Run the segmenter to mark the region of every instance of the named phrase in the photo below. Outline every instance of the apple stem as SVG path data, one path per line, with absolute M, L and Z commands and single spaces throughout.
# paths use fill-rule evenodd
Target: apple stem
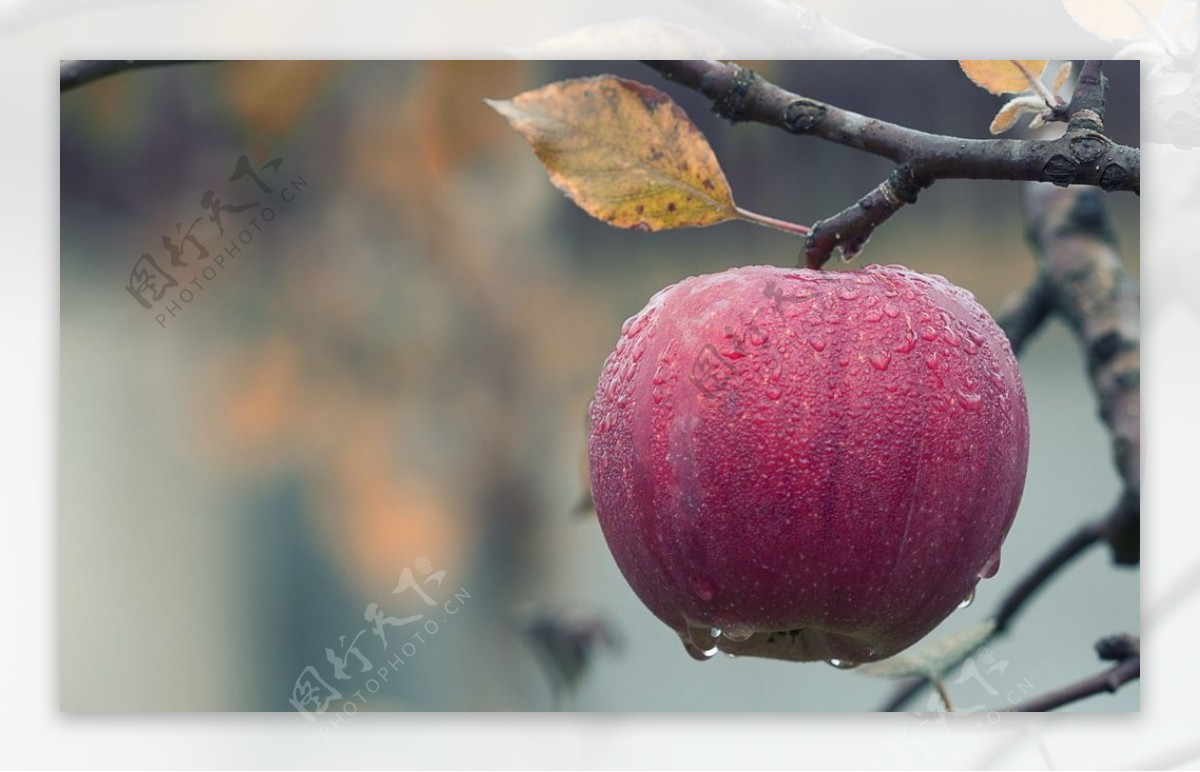
M 742 220 L 796 235 L 806 236 L 811 233 L 811 228 L 801 225 L 763 215 L 735 206 L 735 211 Z
M 947 712 L 954 712 L 956 709 L 948 689 L 943 679 L 939 676 L 935 675 L 931 680 L 934 687 L 945 707 Z

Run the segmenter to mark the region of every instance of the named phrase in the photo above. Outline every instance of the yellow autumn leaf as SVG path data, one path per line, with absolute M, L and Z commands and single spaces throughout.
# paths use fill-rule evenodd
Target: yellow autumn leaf
M 531 145 L 555 185 L 592 216 L 617 227 L 655 231 L 690 226 L 705 226 L 739 217 L 729 186 L 708 142 L 682 110 L 663 92 L 636 82 L 612 76 L 561 81 L 520 94 L 510 100 L 487 100 Z
M 965 75 L 977 85 L 994 94 L 1017 93 L 1029 90 L 1031 86 L 1025 72 L 1035 78 L 1040 77 L 1049 60 L 960 60 L 959 64 Z
M 1063 4 L 1068 13 L 1077 24 L 1089 32 L 1104 40 L 1133 39 L 1149 33 L 1148 23 L 1156 22 L 1161 16 L 1168 0 L 1063 0 Z
M 991 134 L 995 135 L 1003 133 L 1011 129 L 1019 118 L 1023 110 L 1022 105 L 1014 101 L 1006 104 L 995 116 L 989 128 Z
M 1073 62 L 1069 61 L 1065 61 L 1060 66 L 1057 72 L 1051 88 L 1051 93 L 1057 95 L 1061 94 L 1071 75 L 1073 70 Z

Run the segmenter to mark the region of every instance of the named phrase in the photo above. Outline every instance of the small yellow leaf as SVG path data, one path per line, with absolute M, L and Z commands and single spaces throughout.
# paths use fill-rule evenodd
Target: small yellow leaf
M 1030 95 L 1022 95 L 1014 98 L 1001 107 L 990 126 L 990 131 L 993 135 L 1002 133 L 1012 128 L 1023 113 L 1030 113 L 1039 114 L 1046 109 L 1045 103 L 1041 97 Z
M 553 183 L 592 216 L 617 227 L 653 230 L 712 225 L 738 216 L 728 183 L 706 139 L 681 109 L 667 95 L 649 86 L 612 76 L 561 81 L 520 94 L 510 100 L 487 100 L 531 145 Z
M 1168 0 L 1063 0 L 1064 7 L 1075 22 L 1081 27 L 1104 40 L 1132 39 L 1148 34 L 1147 21 L 1157 21 L 1163 12 Z
M 1009 102 L 996 114 L 989 128 L 991 134 L 996 135 L 1006 132 L 1014 126 L 1023 109 L 1021 104 L 1014 102 Z
M 994 94 L 1017 93 L 1029 90 L 1031 86 L 1022 68 L 1035 78 L 1040 77 L 1046 66 L 1048 60 L 960 60 L 959 64 L 965 74 L 977 85 Z
M 1051 91 L 1054 95 L 1060 95 L 1072 72 L 1073 64 L 1071 61 L 1065 61 L 1060 66 L 1056 74 Z

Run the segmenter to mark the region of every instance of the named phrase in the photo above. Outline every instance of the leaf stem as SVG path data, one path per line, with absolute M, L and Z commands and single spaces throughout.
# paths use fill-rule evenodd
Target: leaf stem
M 956 709 L 955 704 L 943 679 L 938 674 L 934 673 L 931 676 L 931 681 L 935 689 L 942 701 L 947 712 L 955 712 Z
M 811 228 L 801 225 L 763 215 L 735 206 L 735 211 L 740 219 L 760 225 L 796 235 L 805 236 L 811 234 Z
M 1036 76 L 1018 60 L 1009 60 L 1023 74 L 1033 91 L 1044 100 L 1046 106 L 1052 110 L 1060 105 L 1060 100 L 1047 87 L 1041 80 L 1040 77 Z

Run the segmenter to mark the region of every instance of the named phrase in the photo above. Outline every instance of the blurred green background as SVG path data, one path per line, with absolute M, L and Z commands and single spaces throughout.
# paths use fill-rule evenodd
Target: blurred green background
M 121 74 L 64 94 L 61 103 L 61 314 L 59 627 L 61 708 L 68 711 L 287 710 L 308 667 L 341 694 L 318 727 L 348 700 L 366 710 L 548 710 L 555 702 L 539 642 L 550 642 L 569 671 L 574 641 L 604 638 L 574 696 L 578 710 L 872 711 L 890 690 L 890 684 L 829 667 L 742 659 L 690 660 L 675 635 L 640 605 L 615 568 L 593 515 L 576 511 L 584 490 L 584 413 L 604 359 L 627 319 L 658 289 L 685 276 L 749 264 L 794 265 L 800 241 L 743 223 L 655 234 L 615 230 L 585 216 L 552 187 L 527 145 L 481 100 L 506 97 L 560 78 L 613 72 L 667 89 L 707 135 L 741 206 L 806 224 L 846 207 L 887 175 L 882 159 L 756 125 L 732 126 L 710 114 L 706 101 L 632 62 L 485 62 L 245 62 L 186 65 Z M 935 636 L 983 620 L 1006 588 L 1062 535 L 1108 508 L 1119 490 L 1079 349 L 1056 321 L 1022 358 L 1033 431 L 1028 487 L 996 578 L 981 583 L 974 606 L 951 615 Z M 1138 572 L 1114 569 L 1098 550 L 1061 577 L 977 664 L 983 677 L 952 686 L 961 707 L 997 706 L 1030 690 L 1042 692 L 1099 669 L 1091 645 L 1104 634 L 1138 631 Z M 994 313 L 1033 276 L 1014 183 L 942 181 L 876 233 L 860 261 L 904 264 L 966 286 Z M 929 131 L 981 138 L 1001 101 L 969 83 L 953 62 L 811 62 L 753 62 L 766 77 L 807 96 Z M 1119 142 L 1138 144 L 1138 64 L 1110 63 L 1109 134 Z M 179 282 L 163 302 L 145 310 L 125 287 L 143 252 Z M 1138 200 L 1121 194 L 1108 197 L 1128 268 L 1138 271 Z M 210 189 L 228 206 L 256 201 L 275 208 L 276 218 L 250 226 L 251 212 L 223 211 L 221 237 L 200 201 Z M 1075 710 L 1137 710 L 1139 687 L 1075 704 Z M 214 257 L 245 229 L 252 235 L 217 271 Z M 243 155 L 263 183 L 229 179 Z M 160 324 L 155 318 L 183 288 L 192 296 Z M 163 236 L 183 246 L 184 267 L 172 268 Z M 406 567 L 422 591 L 393 592 Z M 378 636 L 367 613 L 372 602 L 389 619 Z M 375 691 L 365 683 L 398 657 Z

